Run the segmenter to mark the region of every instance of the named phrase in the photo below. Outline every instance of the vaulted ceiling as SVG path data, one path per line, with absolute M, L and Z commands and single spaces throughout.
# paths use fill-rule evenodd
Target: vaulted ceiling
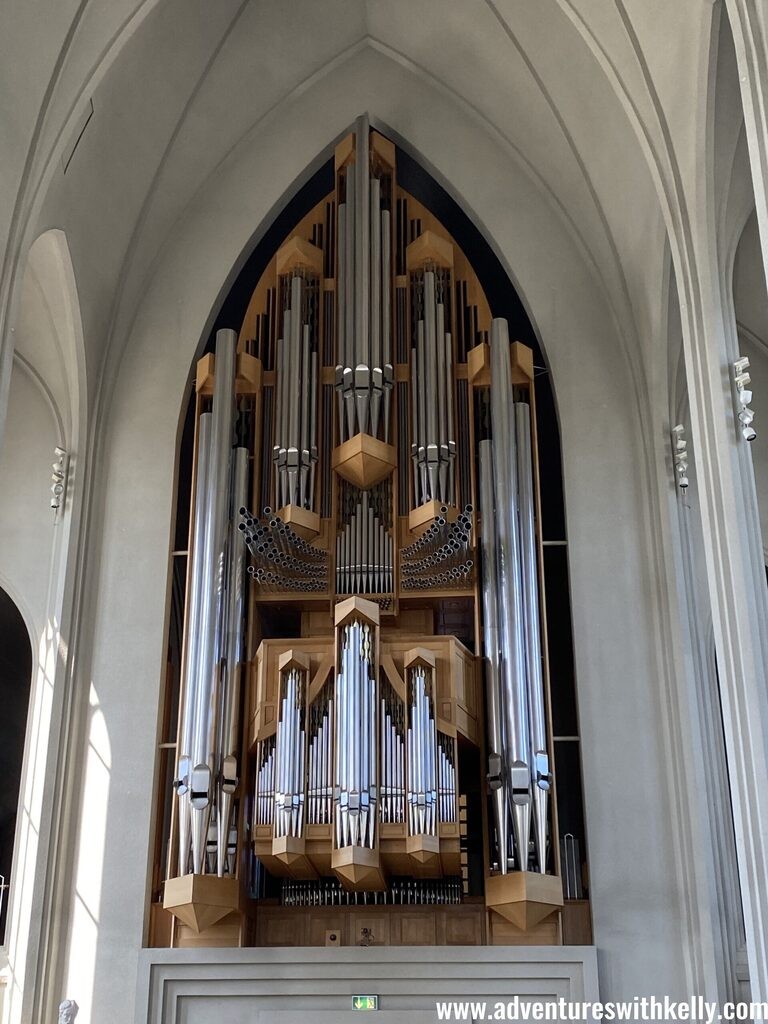
M 16 261 L 40 233 L 53 226 L 65 231 L 75 270 L 91 382 L 100 374 L 107 347 L 138 302 L 169 232 L 183 220 L 198 194 L 245 142 L 263 134 L 274 120 L 291 116 L 291 100 L 331 82 L 337 90 L 360 89 L 367 67 L 383 69 L 446 94 L 519 162 L 566 225 L 598 279 L 640 375 L 645 351 L 655 343 L 666 319 L 663 295 L 666 250 L 665 193 L 674 179 L 696 181 L 705 111 L 713 8 L 700 0 L 340 0 L 219 0 L 215 3 L 185 0 L 39 0 L 15 5 L 0 37 L 0 89 L 4 144 L 0 149 L 0 238 L 6 239 L 5 287 L 11 289 Z M 71 151 L 92 102 L 93 112 L 65 172 L 62 157 Z M 402 109 L 397 128 L 407 144 L 409 111 Z M 360 100 L 377 119 L 377 96 L 360 94 Z

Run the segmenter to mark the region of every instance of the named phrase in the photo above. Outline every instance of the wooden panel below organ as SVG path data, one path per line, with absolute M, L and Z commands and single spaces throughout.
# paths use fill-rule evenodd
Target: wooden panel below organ
M 486 912 L 481 900 L 453 906 L 366 906 L 302 908 L 274 905 L 258 905 L 249 941 L 256 946 L 323 946 L 327 944 L 326 934 L 333 931 L 339 938 L 338 945 L 481 945 L 486 943 Z

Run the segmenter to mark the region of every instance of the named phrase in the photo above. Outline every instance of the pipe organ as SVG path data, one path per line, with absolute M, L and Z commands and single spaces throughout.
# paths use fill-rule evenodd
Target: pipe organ
M 240 332 L 218 331 L 214 350 L 197 364 L 194 479 L 173 813 L 165 907 L 176 918 L 176 943 L 189 934 L 211 935 L 224 919 L 237 917 L 239 942 L 254 941 L 262 909 L 300 891 L 289 907 L 360 903 L 394 907 L 396 894 L 423 893 L 421 906 L 479 906 L 476 941 L 507 941 L 510 926 L 541 941 L 558 941 L 557 913 L 562 904 L 550 730 L 532 352 L 509 338 L 506 320 L 494 319 L 468 259 L 431 213 L 398 185 L 394 146 L 361 119 L 335 150 L 335 188 L 280 247 L 257 283 Z M 467 850 L 474 848 L 484 867 L 479 881 L 470 879 Z

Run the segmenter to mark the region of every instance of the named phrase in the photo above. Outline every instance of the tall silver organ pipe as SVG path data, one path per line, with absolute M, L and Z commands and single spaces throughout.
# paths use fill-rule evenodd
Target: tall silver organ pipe
M 191 809 L 192 866 L 195 874 L 201 873 L 204 865 L 206 838 L 213 794 L 213 774 L 216 732 L 216 710 L 219 694 L 222 648 L 222 632 L 226 579 L 226 562 L 230 489 L 230 456 L 233 436 L 235 363 L 237 336 L 233 330 L 217 331 L 215 374 L 205 512 L 205 528 L 202 549 L 193 553 L 193 572 L 201 575 L 201 590 L 196 677 L 190 692 L 184 697 L 193 701 L 193 719 L 189 797 Z
M 292 530 L 290 526 L 272 512 L 270 507 L 264 508 L 264 518 L 255 518 L 245 506 L 240 509 L 241 521 L 239 525 L 245 544 L 252 555 L 254 563 L 248 567 L 248 573 L 262 588 L 306 592 L 324 592 L 327 587 L 327 552 L 311 545 Z
M 296 271 L 286 287 L 288 305 L 284 311 L 282 336 L 276 342 L 277 377 L 274 441 L 272 457 L 275 468 L 276 501 L 280 507 L 291 504 L 312 509 L 314 494 L 314 472 L 318 457 L 316 429 L 317 353 L 312 351 L 313 322 L 314 311 L 310 293 L 311 282 Z
M 447 294 L 450 290 L 450 276 L 447 270 L 426 270 L 415 278 L 415 304 L 418 311 L 412 353 L 412 372 L 411 379 L 413 414 L 412 458 L 414 465 L 414 493 L 416 506 L 434 500 L 453 505 L 456 449 L 453 391 L 453 350 L 451 334 L 445 330 Z
M 191 809 L 189 799 L 189 789 L 192 764 L 192 748 L 196 689 L 199 683 L 198 667 L 199 661 L 200 620 L 204 581 L 203 575 L 197 563 L 202 557 L 207 526 L 206 507 L 208 496 L 208 475 L 210 460 L 211 413 L 203 413 L 199 419 L 192 548 L 193 552 L 185 632 L 187 637 L 182 694 L 181 718 L 179 731 L 176 785 L 178 797 L 178 841 L 179 875 L 187 874 L 189 864 Z
M 336 711 L 334 788 L 336 848 L 351 846 L 374 848 L 377 798 L 377 764 L 376 749 L 377 731 L 376 684 L 374 672 L 374 636 L 371 626 L 362 620 L 352 619 L 340 627 L 335 703 Z
M 496 317 L 491 323 L 491 420 L 493 436 L 493 458 L 496 507 L 498 586 L 498 618 L 501 677 L 504 695 L 502 704 L 505 720 L 506 762 L 508 786 L 516 845 L 518 867 L 525 871 L 528 865 L 531 809 L 531 769 L 528 706 L 529 697 L 527 679 L 518 510 L 516 440 L 508 329 L 507 321 Z
M 408 773 L 408 827 L 410 835 L 436 835 L 437 828 L 437 737 L 432 699 L 432 671 L 423 664 L 419 663 L 408 669 L 409 693 L 407 751 Z
M 391 236 L 390 211 L 382 207 L 382 182 L 371 170 L 368 117 L 357 119 L 355 130 L 355 162 L 346 172 L 344 201 L 339 204 L 337 219 L 339 243 L 338 247 L 337 290 L 339 334 L 339 362 L 336 367 L 336 387 L 339 398 L 339 429 L 342 442 L 361 432 L 367 433 L 384 441 L 388 439 L 393 374 L 390 331 L 391 315 L 390 256 Z
M 529 707 L 534 824 L 536 832 L 536 848 L 539 871 L 544 872 L 546 868 L 548 795 L 551 787 L 551 777 L 547 747 L 547 738 L 539 613 L 539 598 L 533 486 L 533 467 L 531 441 L 531 409 L 526 402 L 516 402 L 515 413 L 518 466 L 518 484 L 520 507 L 520 526 L 522 589 L 525 611 L 526 651 L 529 691 Z
M 495 528 L 495 507 L 492 468 L 492 441 L 483 439 L 478 446 L 478 458 L 480 509 L 482 524 L 481 548 L 482 562 L 483 641 L 484 645 L 486 690 L 486 713 L 488 740 L 488 782 L 492 801 L 499 869 L 503 874 L 507 872 L 509 839 L 507 779 L 505 763 L 504 722 L 501 685 L 497 593 L 496 539 Z
M 224 635 L 224 658 L 221 685 L 219 728 L 217 751 L 219 759 L 217 785 L 217 873 L 222 876 L 228 863 L 229 836 L 232 828 L 232 807 L 239 780 L 238 763 L 238 747 L 241 668 L 243 657 L 243 639 L 245 583 L 245 548 L 237 528 L 239 513 L 247 498 L 249 467 L 249 453 L 246 447 L 238 446 L 233 453 L 231 502 L 229 513 L 226 583 L 226 627 Z

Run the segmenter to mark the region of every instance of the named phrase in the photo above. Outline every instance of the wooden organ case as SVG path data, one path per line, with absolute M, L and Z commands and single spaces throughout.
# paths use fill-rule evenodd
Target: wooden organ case
M 553 792 L 532 351 L 509 340 L 506 321 L 494 319 L 467 257 L 430 212 L 398 186 L 395 147 L 361 118 L 335 151 L 335 190 L 303 220 L 275 254 L 257 284 L 240 331 L 218 331 L 215 350 L 197 365 L 194 472 L 172 824 L 163 905 L 153 916 L 156 944 L 223 945 L 557 943 L 562 941 L 560 857 Z

